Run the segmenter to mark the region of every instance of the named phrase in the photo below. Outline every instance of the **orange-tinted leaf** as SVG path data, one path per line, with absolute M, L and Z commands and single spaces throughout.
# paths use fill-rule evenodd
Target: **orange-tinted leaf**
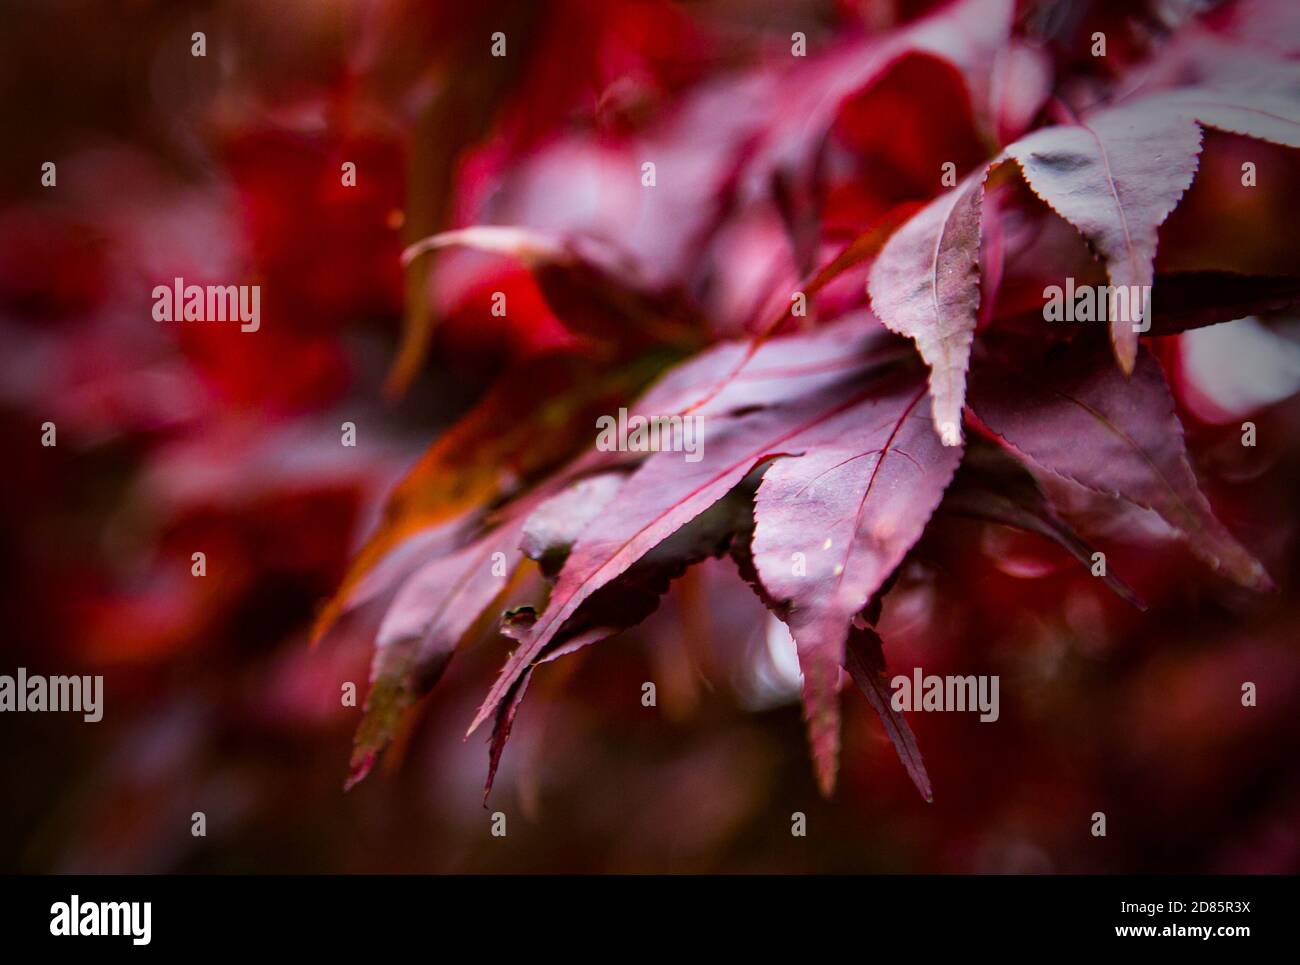
M 508 496 L 515 488 L 555 468 L 591 438 L 595 419 L 635 392 L 647 376 L 644 364 L 597 374 L 592 360 L 576 354 L 556 353 L 522 362 L 502 375 L 485 397 L 430 448 L 394 489 L 386 505 L 381 523 L 358 553 L 337 592 L 320 613 L 312 637 L 318 640 L 350 605 L 364 577 L 410 537 L 433 526 L 460 520 Z

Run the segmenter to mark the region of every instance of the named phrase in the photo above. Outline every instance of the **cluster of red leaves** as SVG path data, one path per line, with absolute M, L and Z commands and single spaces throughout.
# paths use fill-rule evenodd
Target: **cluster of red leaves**
M 517 643 L 469 728 L 493 721 L 487 789 L 534 669 L 644 620 L 672 580 L 706 558 L 730 555 L 760 598 L 789 628 L 798 651 L 812 754 L 823 791 L 834 788 L 839 753 L 841 668 L 874 706 L 919 790 L 929 798 L 930 784 L 908 724 L 888 703 L 878 621 L 892 582 L 923 537 L 939 539 L 956 518 L 972 517 L 1040 534 L 1090 565 L 1095 535 L 1138 512 L 1147 528 L 1174 534 L 1221 576 L 1256 591 L 1272 585 L 1264 566 L 1220 522 L 1198 484 L 1161 361 L 1162 337 L 1300 302 L 1300 265 L 1289 246 L 1218 244 L 1215 235 L 1246 239 L 1285 209 L 1300 180 L 1300 71 L 1288 50 L 1262 49 L 1258 39 L 1287 17 L 1283 5 L 1241 4 L 1174 24 L 1154 21 L 1144 37 L 1118 30 L 1107 58 L 1081 59 L 1086 26 L 1019 11 L 1011 0 L 958 0 L 896 30 L 689 87 L 650 124 L 560 136 L 522 156 L 499 149 L 472 154 L 461 166 L 459 227 L 407 249 L 407 261 L 448 311 L 491 292 L 475 279 L 506 258 L 527 272 L 561 332 L 519 355 L 498 386 L 400 483 L 380 525 L 316 627 L 321 635 L 346 608 L 387 595 L 350 781 L 360 780 L 418 699 L 434 687 L 457 648 L 491 620 Z M 706 429 L 702 458 L 591 451 L 593 417 L 624 405 L 645 416 L 700 416 Z M 1109 327 L 1045 323 L 1041 293 L 1066 281 L 1154 289 L 1145 345 L 1128 318 Z M 1260 175 L 1248 186 L 1231 163 L 1245 152 Z M 1110 587 L 1140 607 L 1136 593 L 1107 570 Z M 653 188 L 640 182 L 643 163 L 655 164 Z M 677 359 L 638 400 L 635 391 Z M 803 298 L 811 317 L 791 317 Z

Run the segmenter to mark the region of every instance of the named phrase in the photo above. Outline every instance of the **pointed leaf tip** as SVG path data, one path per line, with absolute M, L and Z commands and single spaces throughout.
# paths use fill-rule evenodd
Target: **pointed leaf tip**
M 881 639 L 874 629 L 856 621 L 850 630 L 846 655 L 846 668 L 881 720 L 887 734 L 914 785 L 927 803 L 933 803 L 933 789 L 914 735 L 903 714 L 893 709 L 888 690 L 884 682 L 884 659 Z
M 893 234 L 871 268 L 867 290 L 875 313 L 888 329 L 912 339 L 930 370 L 931 408 L 935 429 L 947 447 L 959 444 L 961 415 L 966 393 L 966 381 L 980 300 L 980 223 L 985 181 L 991 169 L 987 167 L 924 208 Z

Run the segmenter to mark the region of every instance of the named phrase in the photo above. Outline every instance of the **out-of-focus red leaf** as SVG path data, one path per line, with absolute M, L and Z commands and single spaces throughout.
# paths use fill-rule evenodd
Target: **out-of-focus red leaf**
M 635 261 L 618 255 L 612 248 L 581 237 L 557 238 L 523 228 L 483 225 L 446 232 L 427 238 L 408 248 L 403 257 L 407 264 L 428 252 L 458 245 L 517 258 L 533 272 L 539 287 L 555 314 L 575 334 L 631 346 L 664 341 L 694 348 L 699 345 L 704 328 L 694 307 L 681 291 L 656 289 L 638 275 Z
M 276 326 L 322 333 L 378 315 L 394 315 L 401 310 L 400 218 L 404 201 L 403 145 L 395 136 L 361 131 L 347 136 L 307 134 L 269 126 L 255 128 L 229 137 L 224 147 L 226 167 L 232 177 L 241 218 L 245 224 L 249 254 L 267 299 L 277 299 Z M 348 160 L 361 172 L 354 185 L 344 185 L 339 169 Z
M 1052 61 L 1041 48 L 1014 39 L 997 52 L 993 66 L 990 94 L 991 110 L 999 143 L 1004 144 L 1011 142 L 1025 133 L 1050 96 L 1053 77 Z
M 875 258 L 893 233 L 916 212 L 918 206 L 913 203 L 905 203 L 893 209 L 852 241 L 834 258 L 815 273 L 799 290 L 809 302 L 844 273 Z M 767 340 L 790 319 L 794 304 L 793 299 L 783 297 L 781 309 L 755 336 L 728 374 L 688 407 L 686 413 L 693 412 L 714 398 L 748 363 Z
M 773 86 L 777 119 L 755 161 L 762 167 L 775 160 L 792 173 L 806 170 L 847 99 L 866 93 L 897 61 L 917 53 L 951 64 L 965 76 L 975 104 L 986 105 L 990 70 L 994 53 L 1006 42 L 1012 27 L 1013 4 L 1007 0 L 959 0 L 896 32 L 880 37 L 843 45 L 820 58 L 789 72 Z
M 768 79 L 772 120 L 762 132 L 746 171 L 746 181 L 780 194 L 802 271 L 812 265 L 812 242 L 819 234 L 818 213 L 837 231 L 871 220 L 898 202 L 927 197 L 939 183 L 943 162 L 952 161 L 962 170 L 980 161 L 979 134 L 992 127 L 986 115 L 994 54 L 1009 38 L 1015 5 L 1007 0 L 957 0 L 898 30 L 881 36 L 840 45 L 816 59 Z M 827 144 L 829 140 L 848 146 L 850 176 L 847 181 L 826 178 Z M 896 87 L 924 100 L 937 88 L 951 92 L 951 97 L 934 99 L 944 107 L 910 109 L 890 92 Z M 930 123 L 926 115 L 954 109 L 962 119 L 957 125 Z M 879 130 L 897 127 L 901 136 L 896 145 L 878 136 Z M 867 155 L 856 156 L 851 145 L 870 146 Z M 948 103 L 956 97 L 962 106 Z
M 489 132 L 507 94 L 518 89 L 526 60 L 518 56 L 500 58 L 484 57 L 476 41 L 496 30 L 513 38 L 516 44 L 529 38 L 536 27 L 538 11 L 529 4 L 494 3 L 487 7 L 457 10 L 444 23 L 437 5 L 427 5 L 422 17 L 431 40 L 447 54 L 444 78 L 422 109 L 414 130 L 408 168 L 408 188 L 404 212 L 403 239 L 410 244 L 452 224 L 453 192 L 462 153 Z M 419 262 L 405 267 L 405 310 L 401 343 L 384 387 L 389 397 L 401 396 L 418 372 L 428 350 L 437 321 L 426 290 L 427 265 Z M 371 57 L 370 70 L 384 68 L 379 45 L 363 52 Z M 409 30 L 409 24 L 391 25 L 394 38 Z
M 1300 249 L 1276 243 L 1291 232 L 1295 210 L 1300 209 L 1300 152 L 1289 146 L 1206 128 L 1195 181 L 1178 206 L 1161 227 L 1155 269 L 1157 277 L 1153 325 L 1160 325 L 1168 308 L 1163 276 L 1191 273 L 1213 272 L 1260 279 L 1265 286 L 1274 277 L 1300 277 Z
M 913 52 L 898 59 L 865 91 L 845 101 L 828 138 L 816 188 L 823 237 L 840 237 L 876 220 L 899 202 L 928 200 L 940 190 L 950 169 L 958 178 L 987 160 L 989 147 L 971 100 L 967 78 L 949 61 L 933 54 Z

